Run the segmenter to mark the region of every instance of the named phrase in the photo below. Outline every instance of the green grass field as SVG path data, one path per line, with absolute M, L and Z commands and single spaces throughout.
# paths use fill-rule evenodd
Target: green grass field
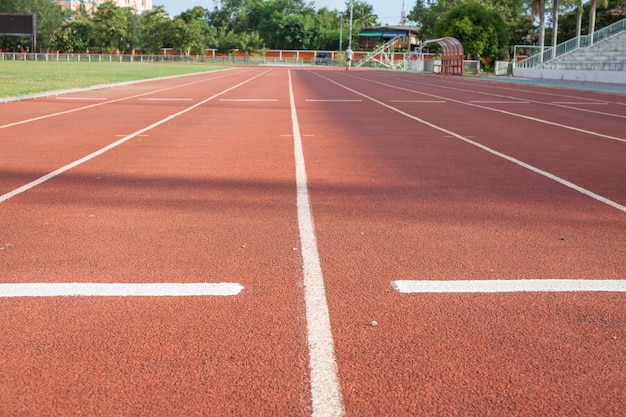
M 75 88 L 79 88 L 112 83 L 210 71 L 225 68 L 200 64 L 176 63 L 107 63 L 68 62 L 4 61 L 0 61 L 0 97 L 11 97 L 43 92 Z

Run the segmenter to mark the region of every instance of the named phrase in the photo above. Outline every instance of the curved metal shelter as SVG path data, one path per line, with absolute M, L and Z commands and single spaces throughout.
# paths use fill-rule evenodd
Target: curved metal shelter
M 441 62 L 441 73 L 448 75 L 463 75 L 463 66 L 464 50 L 460 41 L 452 37 L 446 37 L 424 41 L 422 44 L 422 48 L 431 43 L 436 43 L 440 45 L 442 49 Z

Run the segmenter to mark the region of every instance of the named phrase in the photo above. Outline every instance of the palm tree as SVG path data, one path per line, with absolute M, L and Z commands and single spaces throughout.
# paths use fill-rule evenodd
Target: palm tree
M 540 46 L 540 55 L 539 59 L 541 63 L 543 60 L 543 56 L 545 40 L 545 0 L 532 0 L 532 12 L 533 16 L 539 16 L 540 23 L 539 32 L 539 37 L 538 42 Z
M 589 26 L 590 44 L 593 44 L 593 37 L 595 29 L 596 17 L 596 10 L 598 6 L 605 8 L 609 5 L 607 0 L 591 0 L 591 5 L 589 22 Z
M 577 22 L 576 29 L 577 47 L 580 47 L 580 40 L 582 24 L 583 8 L 583 0 L 578 0 L 577 9 Z
M 360 1 L 349 0 L 345 2 L 347 7 L 346 14 L 350 16 L 351 20 L 350 33 L 350 37 L 353 37 L 353 33 L 359 33 L 362 28 L 373 26 L 378 19 L 378 15 L 374 14 L 373 8 L 370 4 Z M 349 45 L 352 45 L 352 39 L 349 39 Z
M 559 20 L 558 12 L 560 4 L 560 0 L 553 0 L 553 8 L 552 15 L 553 21 L 552 44 L 553 49 L 552 52 L 553 59 L 555 56 L 558 39 L 558 18 Z
M 353 21 L 356 27 L 360 29 L 367 27 L 373 26 L 378 19 L 378 15 L 374 14 L 373 8 L 370 4 L 358 1 L 354 3 L 353 17 Z

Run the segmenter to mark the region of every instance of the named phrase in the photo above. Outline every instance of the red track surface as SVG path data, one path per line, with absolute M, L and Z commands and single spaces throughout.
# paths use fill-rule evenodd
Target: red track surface
M 223 297 L 0 297 L 0 415 L 309 415 L 480 416 L 618 416 L 626 410 L 626 294 L 622 292 L 565 292 L 400 294 L 391 283 L 397 280 L 497 280 L 542 279 L 626 280 L 626 96 L 387 72 L 269 68 L 250 68 L 0 105 L 0 283 L 62 282 L 135 283 L 237 282 L 245 288 L 239 295 Z M 321 411 L 312 404 L 307 325 L 296 189 L 289 73 L 303 147 L 310 200 L 331 325 L 342 406 Z M 62 167 L 68 168 L 22 192 L 9 193 Z M 70 164 L 121 139 L 123 143 L 70 168 Z

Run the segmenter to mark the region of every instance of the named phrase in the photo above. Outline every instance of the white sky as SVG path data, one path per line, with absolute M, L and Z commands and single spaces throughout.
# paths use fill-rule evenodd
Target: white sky
M 363 0 L 368 4 L 372 5 L 374 9 L 374 13 L 378 15 L 379 21 L 383 24 L 395 25 L 399 24 L 403 1 L 401 0 Z M 186 10 L 190 9 L 197 5 L 199 5 L 207 9 L 212 10 L 216 3 L 212 0 L 153 0 L 153 6 L 164 5 L 165 9 L 171 16 L 175 16 Z M 343 10 L 345 7 L 345 0 L 314 0 L 315 8 L 318 9 L 325 7 L 330 9 Z M 408 14 L 414 6 L 415 0 L 405 0 L 405 9 Z M 312 0 L 305 0 L 308 2 Z

